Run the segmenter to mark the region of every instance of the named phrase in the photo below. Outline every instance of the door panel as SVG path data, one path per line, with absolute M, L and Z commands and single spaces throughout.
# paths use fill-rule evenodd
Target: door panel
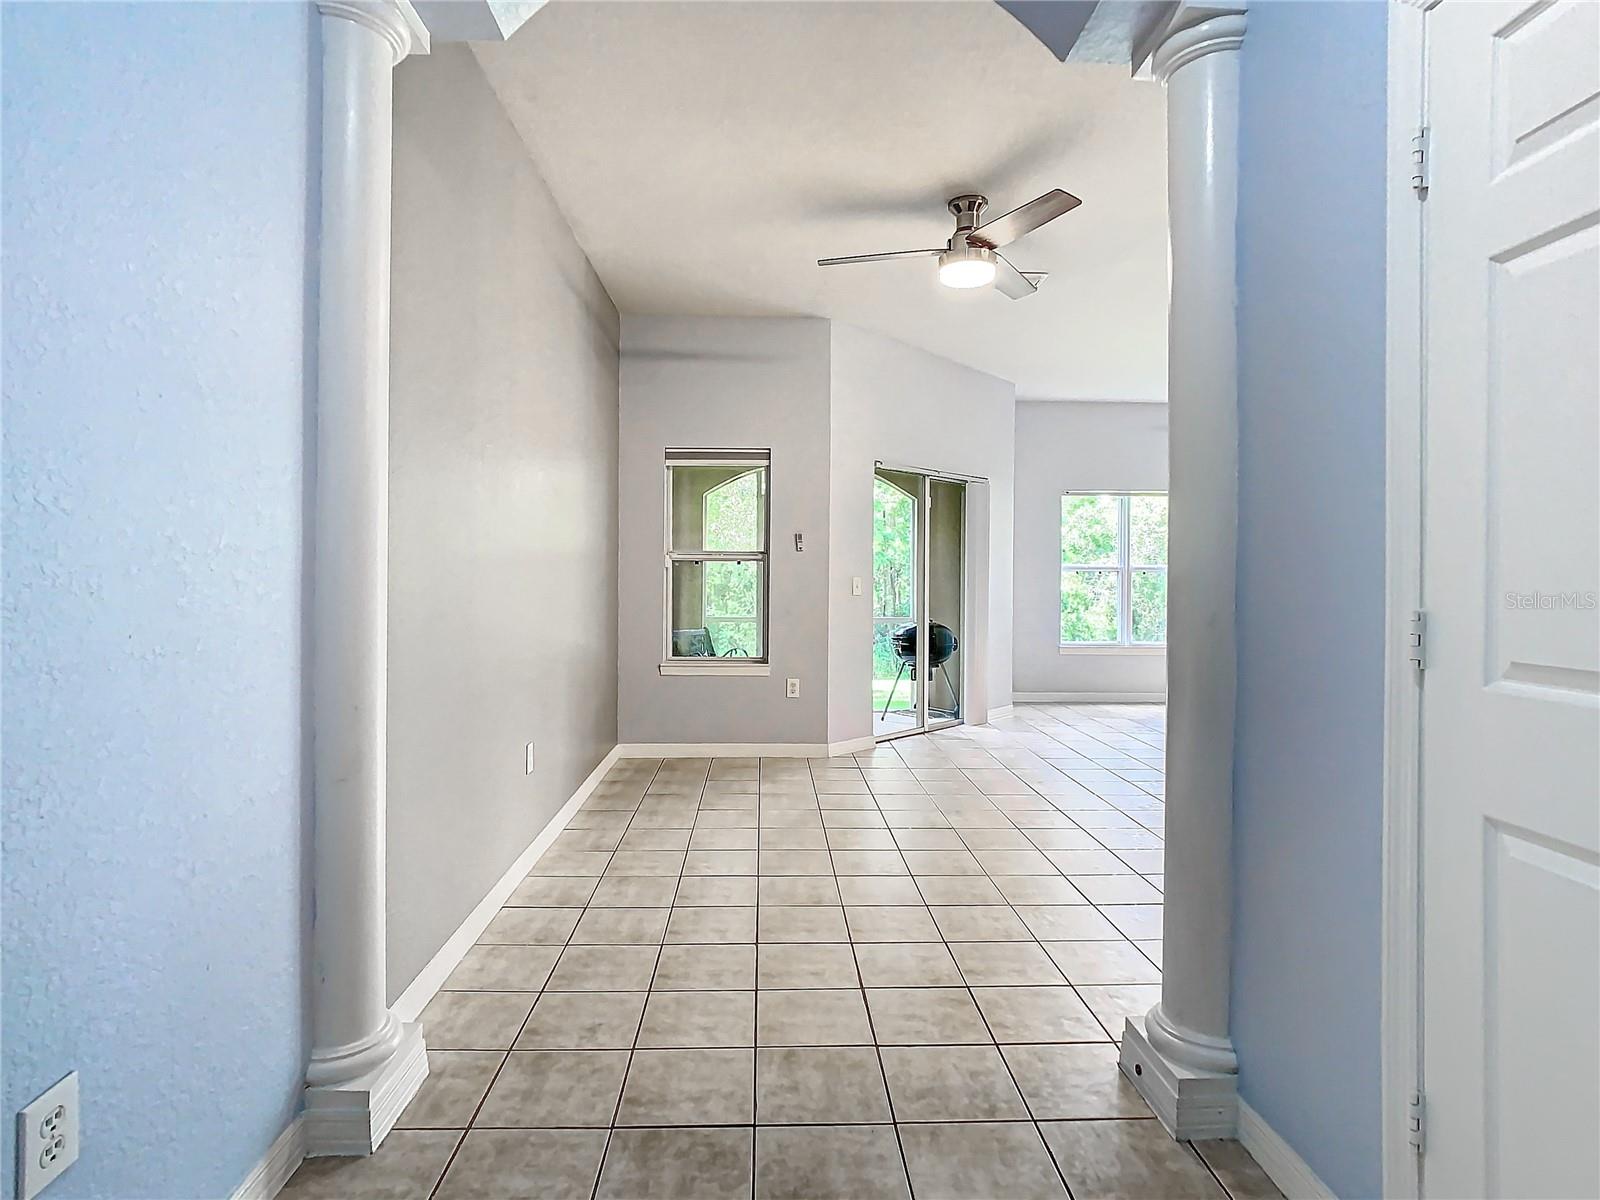
M 929 726 L 957 722 L 963 717 L 961 644 L 964 634 L 965 561 L 964 557 L 965 485 L 957 481 L 935 478 L 928 480 L 929 498 L 927 527 L 927 590 L 930 633 L 927 643 L 930 655 L 926 692 Z
M 1428 15 L 1431 180 L 1424 211 L 1425 396 L 1424 593 L 1430 643 L 1422 704 L 1423 1068 L 1429 1126 L 1422 1175 L 1425 1196 L 1600 1196 L 1600 966 L 1600 549 L 1600 237 L 1600 55 L 1600 7 L 1589 3 L 1470 3 L 1448 0 Z
M 873 573 L 873 730 L 876 737 L 890 737 L 922 729 L 925 725 L 923 676 L 914 659 L 900 656 L 896 634 L 921 622 L 924 602 L 926 479 L 914 473 L 878 468 L 874 481 Z

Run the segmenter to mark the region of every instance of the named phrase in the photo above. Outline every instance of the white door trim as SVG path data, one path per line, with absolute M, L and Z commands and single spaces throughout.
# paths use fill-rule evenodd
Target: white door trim
M 1422 490 L 1423 378 L 1422 271 L 1424 198 L 1414 189 L 1410 167 L 1416 134 L 1425 121 L 1426 5 L 1407 0 L 1390 5 L 1388 32 L 1388 146 L 1386 285 L 1386 560 L 1385 705 L 1381 949 L 1381 1120 L 1383 1195 L 1401 1200 L 1420 1196 L 1420 1157 L 1409 1136 L 1410 1096 L 1421 1085 L 1420 868 L 1420 673 L 1411 660 L 1411 617 L 1422 596 Z

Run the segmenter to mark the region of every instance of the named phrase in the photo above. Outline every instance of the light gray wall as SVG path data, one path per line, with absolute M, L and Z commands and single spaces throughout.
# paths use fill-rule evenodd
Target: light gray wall
M 1236 878 L 1232 1018 L 1243 1095 L 1339 1196 L 1376 1196 L 1381 1189 L 1379 1060 L 1384 553 L 1385 176 L 1386 4 L 1288 2 L 1253 4 L 1242 54 L 1239 214 L 1240 490 L 1234 860 Z
M 968 488 L 968 563 L 979 574 L 969 575 L 967 627 L 962 645 L 967 661 L 967 706 L 971 720 L 985 720 L 987 706 L 1008 704 L 1012 688 L 1012 499 L 1015 393 L 1013 384 L 954 363 L 886 337 L 834 323 L 831 338 L 832 429 L 831 573 L 828 722 L 831 741 L 871 736 L 871 613 L 872 487 L 875 462 L 987 477 L 989 486 Z M 851 596 L 851 578 L 863 577 L 863 596 Z
M 1165 695 L 1166 655 L 1144 651 L 1060 652 L 1060 500 L 1065 491 L 1166 491 L 1168 482 L 1167 405 L 1162 403 L 1028 401 L 1017 404 L 1016 427 L 1014 645 L 1014 687 L 1017 694 L 1127 695 Z
M 616 609 L 618 316 L 470 52 L 440 44 L 431 56 L 410 58 L 396 70 L 391 452 L 389 802 L 389 992 L 403 989 L 616 741 Z M 524 775 L 524 745 L 537 742 L 537 771 Z
M 306 1055 L 309 775 L 305 768 L 303 537 L 315 314 L 308 306 L 308 265 L 316 254 L 306 195 L 316 182 L 316 14 L 307 4 L 1 4 L 4 288 L 3 872 L 2 1196 L 17 1194 L 11 1115 L 73 1069 L 82 1073 L 82 1158 L 49 1188 L 49 1200 L 98 1198 L 230 1196 L 302 1106 Z
M 827 740 L 828 655 L 827 592 L 829 549 L 829 322 L 812 319 L 629 316 L 622 324 L 620 509 L 619 740 L 629 743 L 740 742 L 819 743 Z M 770 677 L 660 676 L 664 647 L 664 451 L 669 448 L 762 448 L 771 449 Z M 801 679 L 801 698 L 785 699 L 787 677 Z M 794 551 L 793 533 L 804 533 L 805 551 Z

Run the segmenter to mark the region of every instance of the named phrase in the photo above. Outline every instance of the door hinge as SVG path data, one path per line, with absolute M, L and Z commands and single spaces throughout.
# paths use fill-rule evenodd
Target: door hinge
M 1426 668 L 1426 615 L 1424 611 L 1416 610 L 1410 616 L 1408 634 L 1408 659 L 1420 673 Z
M 1426 125 L 1419 125 L 1412 139 L 1411 164 L 1411 187 L 1420 199 L 1424 196 L 1430 185 L 1429 130 Z
M 1419 1090 L 1414 1090 L 1410 1093 L 1408 1105 L 1408 1138 L 1410 1144 L 1419 1155 L 1423 1152 L 1425 1141 L 1425 1098 Z

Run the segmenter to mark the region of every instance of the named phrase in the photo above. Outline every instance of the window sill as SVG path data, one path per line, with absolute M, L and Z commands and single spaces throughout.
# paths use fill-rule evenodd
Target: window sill
M 1060 655 L 1103 654 L 1126 655 L 1164 655 L 1167 649 L 1165 645 L 1078 644 L 1058 646 Z
M 659 673 L 663 676 L 725 676 L 742 677 L 771 676 L 770 664 L 719 660 L 705 663 L 675 662 L 659 664 Z

